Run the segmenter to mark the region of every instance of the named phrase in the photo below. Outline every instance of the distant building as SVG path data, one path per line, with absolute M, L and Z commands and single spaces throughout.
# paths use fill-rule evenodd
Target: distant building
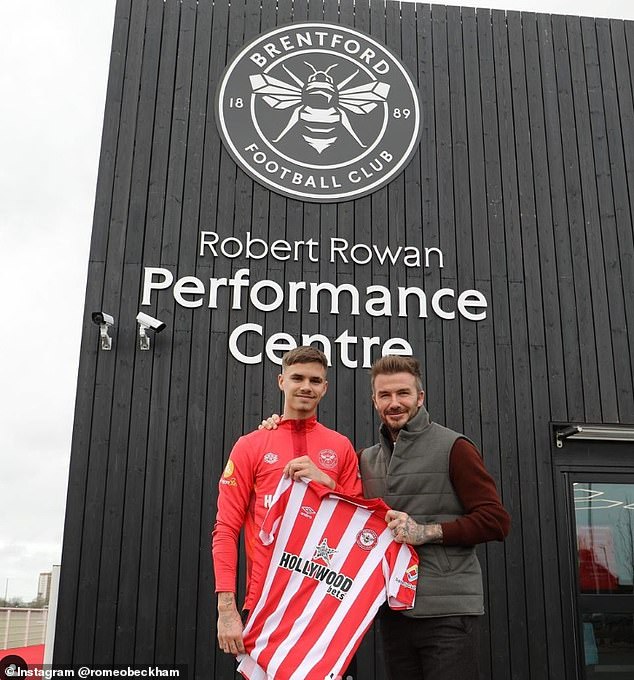
M 39 574 L 38 584 L 37 599 L 46 603 L 48 603 L 50 595 L 51 580 L 52 572 L 43 572 Z

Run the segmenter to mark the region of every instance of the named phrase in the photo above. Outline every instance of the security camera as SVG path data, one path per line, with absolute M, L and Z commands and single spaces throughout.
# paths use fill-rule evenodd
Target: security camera
M 150 339 L 147 333 L 148 329 L 157 333 L 161 332 L 166 326 L 166 324 L 155 318 L 143 312 L 139 312 L 136 318 L 139 325 L 138 333 L 139 345 L 140 350 L 150 350 Z
M 101 311 L 97 311 L 92 313 L 92 320 L 94 324 L 100 325 L 104 324 L 108 326 L 114 325 L 114 320 L 113 316 Z
M 102 311 L 97 311 L 92 313 L 92 322 L 100 326 L 100 343 L 101 349 L 107 351 L 112 349 L 112 338 L 109 336 L 108 331 L 109 327 L 114 325 L 114 317 Z
M 158 333 L 166 328 L 166 324 L 155 318 L 143 312 L 139 312 L 136 319 L 140 326 L 146 329 L 151 330 Z

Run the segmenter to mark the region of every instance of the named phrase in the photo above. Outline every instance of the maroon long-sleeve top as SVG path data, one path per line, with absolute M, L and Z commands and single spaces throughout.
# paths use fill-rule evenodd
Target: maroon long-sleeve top
M 455 491 L 463 506 L 465 514 L 453 521 L 441 523 L 443 534 L 443 544 L 448 545 L 474 545 L 493 540 L 503 540 L 510 528 L 510 517 L 500 500 L 494 480 L 485 467 L 481 455 L 472 443 L 463 438 L 458 438 L 451 449 L 449 463 L 449 476 Z

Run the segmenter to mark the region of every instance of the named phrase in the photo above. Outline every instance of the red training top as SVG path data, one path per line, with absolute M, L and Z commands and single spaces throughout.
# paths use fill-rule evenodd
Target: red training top
M 244 609 L 253 609 L 254 588 L 268 567 L 268 555 L 256 538 L 284 468 L 293 458 L 306 455 L 336 482 L 336 492 L 354 496 L 362 496 L 357 456 L 351 442 L 344 436 L 320 424 L 313 417 L 305 420 L 283 419 L 276 430 L 257 430 L 242 437 L 234 445 L 219 484 L 218 510 L 214 527 L 212 547 L 216 592 L 236 592 L 239 532 L 244 525 L 247 562 L 247 586 Z

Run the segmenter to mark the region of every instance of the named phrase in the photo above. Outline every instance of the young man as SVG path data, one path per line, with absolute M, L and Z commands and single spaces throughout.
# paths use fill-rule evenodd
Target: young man
M 381 422 L 379 443 L 361 452 L 360 465 L 365 497 L 381 497 L 392 508 L 385 517 L 396 541 L 415 546 L 421 560 L 415 608 L 404 613 L 384 609 L 380 617 L 380 627 L 384 645 L 388 679 L 421 678 L 439 680 L 478 680 L 478 620 L 483 611 L 483 587 L 480 567 L 475 551 L 476 544 L 492 540 L 503 540 L 509 531 L 510 519 L 498 496 L 494 481 L 485 468 L 479 450 L 463 435 L 433 423 L 423 405 L 424 395 L 418 361 L 410 357 L 386 356 L 376 361 L 372 368 L 372 399 Z
M 231 654 L 244 653 L 242 619 L 238 611 L 235 594 L 237 569 L 239 532 L 244 528 L 247 563 L 247 589 L 243 609 L 248 611 L 254 606 L 259 580 L 266 571 L 268 553 L 257 541 L 258 532 L 282 474 L 293 479 L 308 478 L 338 492 L 350 495 L 362 495 L 356 453 L 348 439 L 316 422 L 317 407 L 327 390 L 327 357 L 320 351 L 311 347 L 299 347 L 285 354 L 278 382 L 284 397 L 283 419 L 276 430 L 257 430 L 239 439 L 233 448 L 219 484 L 218 510 L 213 535 L 212 547 L 218 606 L 217 636 L 221 650 Z

